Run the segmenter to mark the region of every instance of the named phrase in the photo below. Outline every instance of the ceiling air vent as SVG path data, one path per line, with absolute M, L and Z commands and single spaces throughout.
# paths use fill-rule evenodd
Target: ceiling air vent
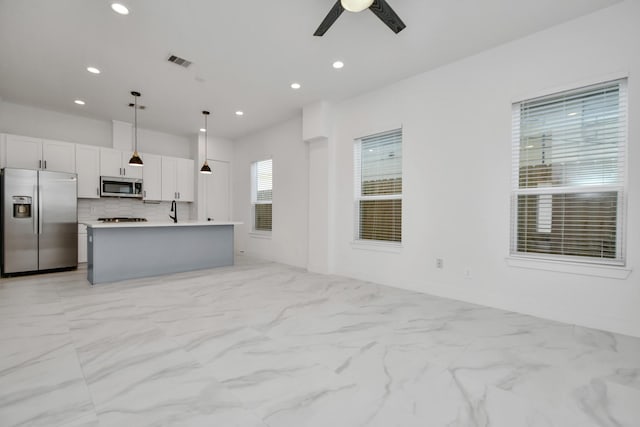
M 174 55 L 171 55 L 168 59 L 168 61 L 183 67 L 186 68 L 190 66 L 192 62 Z

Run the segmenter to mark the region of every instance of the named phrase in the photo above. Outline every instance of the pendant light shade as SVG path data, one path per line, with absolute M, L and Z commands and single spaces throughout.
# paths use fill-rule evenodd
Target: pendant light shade
M 374 0 L 341 0 L 342 7 L 348 11 L 353 12 L 359 12 L 370 7 Z
M 138 108 L 137 103 L 137 99 L 141 94 L 135 91 L 130 92 L 134 97 L 134 102 L 133 106 L 134 110 L 134 151 L 129 163 L 130 166 L 140 167 L 143 166 L 143 162 L 137 150 L 137 114 Z
M 200 173 L 209 175 L 212 174 L 212 170 L 208 164 L 208 157 L 207 148 L 208 144 L 207 131 L 208 131 L 207 126 L 207 116 L 211 113 L 208 111 L 202 111 L 203 116 L 204 114 L 205 124 L 204 128 L 205 138 L 205 159 L 203 164 L 200 170 Z
M 128 164 L 131 166 L 143 166 L 143 162 L 138 152 L 136 151 L 135 150 Z
M 206 160 L 205 161 L 203 165 L 200 170 L 200 173 L 205 174 L 212 174 L 212 171 Z

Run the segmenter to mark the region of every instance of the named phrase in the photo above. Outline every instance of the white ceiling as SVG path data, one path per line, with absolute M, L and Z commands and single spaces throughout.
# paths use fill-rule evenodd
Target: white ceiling
M 132 121 L 130 90 L 142 92 L 139 102 L 148 108 L 139 114 L 139 126 L 182 135 L 196 134 L 203 122 L 201 109 L 212 110 L 209 122 L 210 134 L 231 138 L 237 138 L 298 114 L 303 106 L 319 100 L 337 101 L 442 65 L 618 2 L 611 0 L 387 0 L 408 27 L 396 36 L 372 12 L 344 13 L 323 37 L 313 37 L 313 33 L 336 0 L 122 0 L 132 11 L 127 17 L 111 12 L 109 0 L 0 0 L 0 97 L 7 101 L 105 120 Z M 185 69 L 166 61 L 171 53 L 192 61 L 191 67 Z M 330 66 L 336 58 L 345 62 L 345 67 L 338 71 Z M 97 77 L 85 70 L 90 64 L 103 70 Z M 294 91 L 288 87 L 294 81 L 302 83 L 302 89 Z M 72 102 L 79 97 L 87 104 L 81 107 Z M 244 110 L 244 117 L 235 117 L 235 110 Z

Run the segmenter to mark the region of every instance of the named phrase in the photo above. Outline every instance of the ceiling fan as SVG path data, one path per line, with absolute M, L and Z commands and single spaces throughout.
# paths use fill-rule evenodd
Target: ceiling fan
M 368 8 L 396 34 L 403 30 L 406 26 L 404 23 L 385 0 L 337 0 L 336 2 L 315 32 L 313 36 L 323 36 L 325 32 L 329 29 L 342 13 L 345 9 L 352 12 L 359 12 Z

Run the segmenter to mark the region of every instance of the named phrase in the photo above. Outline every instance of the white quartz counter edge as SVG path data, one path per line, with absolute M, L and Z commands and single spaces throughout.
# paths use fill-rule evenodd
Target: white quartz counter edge
M 236 225 L 244 224 L 242 222 L 228 221 L 179 221 L 178 223 L 157 221 L 139 222 L 131 222 L 105 223 L 101 221 L 84 221 L 80 223 L 85 225 L 89 228 L 99 229 L 114 228 L 130 228 L 153 227 L 182 227 L 205 226 Z

